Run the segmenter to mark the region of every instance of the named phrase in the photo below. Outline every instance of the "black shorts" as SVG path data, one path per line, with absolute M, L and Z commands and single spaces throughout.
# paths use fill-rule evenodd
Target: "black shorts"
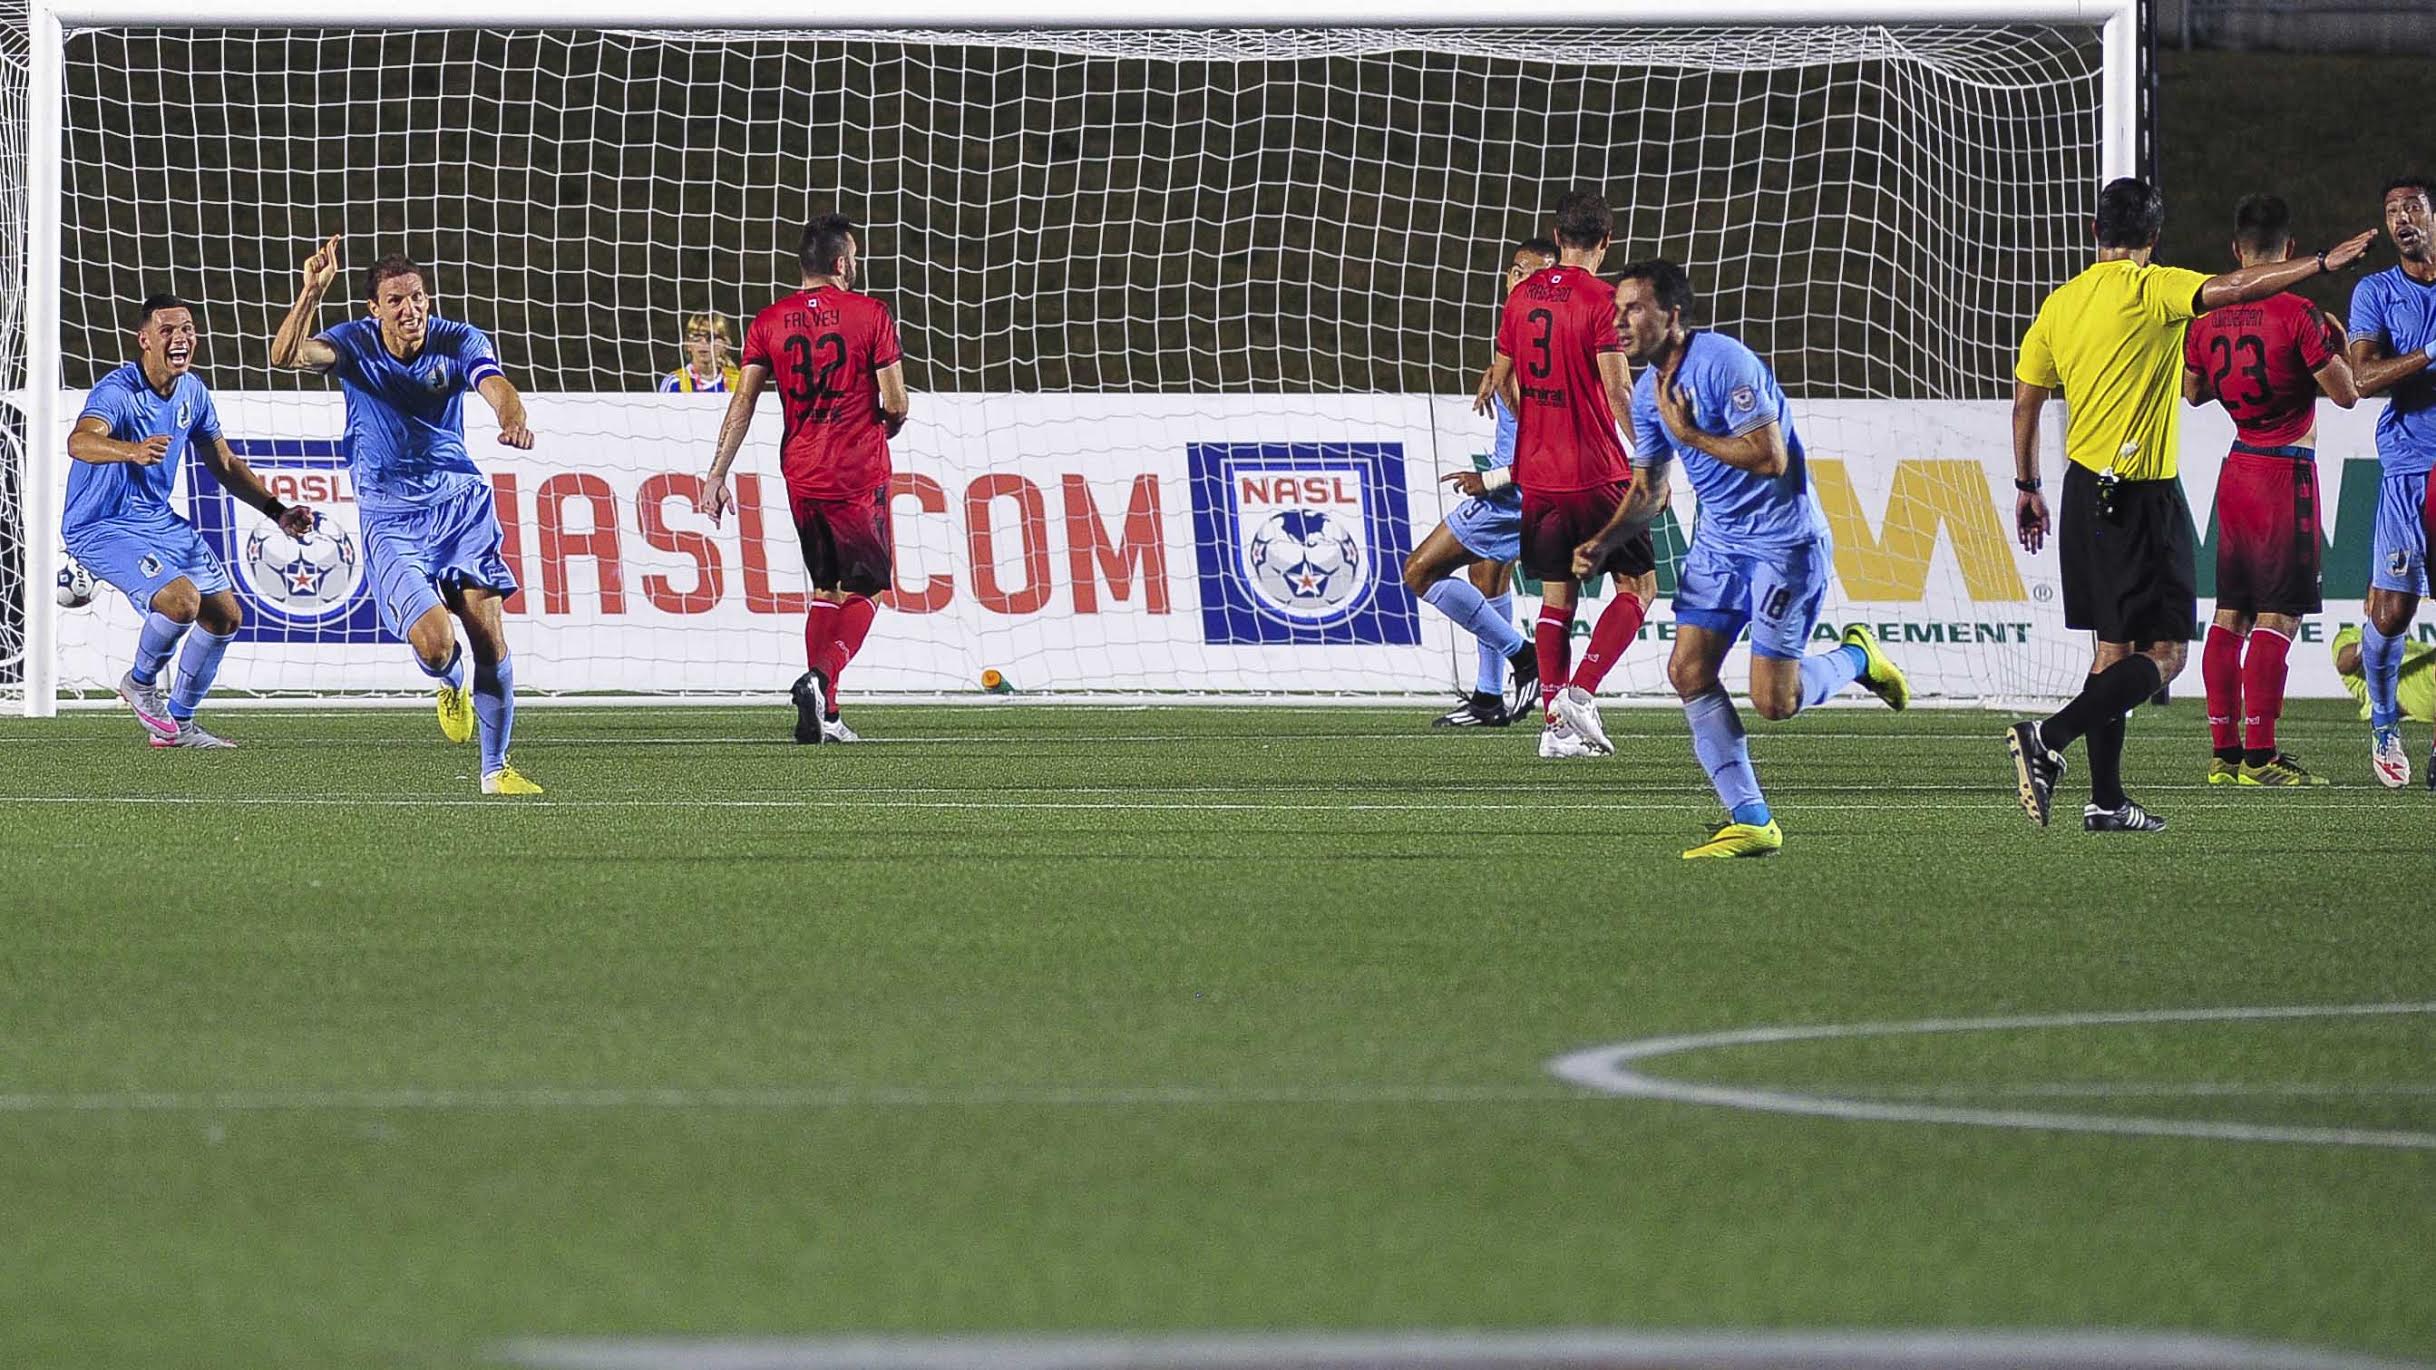
M 1525 574 L 1542 581 L 1571 581 L 1574 549 L 1603 531 L 1630 489 L 1627 481 L 1580 490 L 1537 494 L 1525 489 L 1521 507 L 1520 563 Z M 1632 578 L 1655 570 L 1654 543 L 1646 531 L 1617 548 L 1585 580 L 1608 574 Z
M 2058 514 L 2057 539 L 2067 627 L 2094 632 L 2100 641 L 2133 644 L 2198 638 L 2195 535 L 2191 514 L 2178 479 L 2118 482 L 2110 518 L 2099 513 L 2099 478 L 2077 462 L 2067 467 Z
M 791 492 L 790 505 L 810 582 L 815 589 L 867 595 L 879 595 L 893 584 L 893 548 L 888 490 L 884 487 L 869 496 L 834 501 Z

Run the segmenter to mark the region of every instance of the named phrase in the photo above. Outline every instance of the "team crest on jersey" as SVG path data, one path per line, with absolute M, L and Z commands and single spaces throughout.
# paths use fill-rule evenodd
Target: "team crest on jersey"
M 175 411 L 174 421 L 176 431 L 183 432 L 191 426 L 192 414 L 192 408 L 191 401 L 181 398 Z
M 1189 447 L 1205 639 L 1214 644 L 1414 644 L 1420 639 L 1417 607 L 1392 568 L 1400 564 L 1410 542 L 1402 447 L 1396 443 L 1209 443 Z
M 295 537 L 192 469 L 187 480 L 193 523 L 232 573 L 245 613 L 238 635 L 245 640 L 290 643 L 372 643 L 386 640 L 378 621 L 347 464 L 336 440 L 230 439 L 230 445 L 266 487 L 285 504 L 310 506 L 316 515 L 310 531 Z
M 453 379 L 451 369 L 447 361 L 442 359 L 432 361 L 424 377 L 424 385 L 434 395 L 446 395 L 453 387 Z
M 148 580 L 159 576 L 164 568 L 164 564 L 157 554 L 147 553 L 138 559 L 137 568 L 140 574 Z
M 1728 401 L 1729 411 L 1734 414 L 1748 414 L 1754 411 L 1758 399 L 1755 387 L 1747 385 L 1733 387 L 1729 394 Z

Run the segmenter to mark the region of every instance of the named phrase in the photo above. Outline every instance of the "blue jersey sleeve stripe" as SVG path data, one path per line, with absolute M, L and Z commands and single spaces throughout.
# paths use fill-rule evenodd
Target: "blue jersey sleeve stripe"
M 486 357 L 478 359 L 471 364 L 467 372 L 467 388 L 475 388 L 488 378 L 504 376 L 503 369 L 494 361 Z

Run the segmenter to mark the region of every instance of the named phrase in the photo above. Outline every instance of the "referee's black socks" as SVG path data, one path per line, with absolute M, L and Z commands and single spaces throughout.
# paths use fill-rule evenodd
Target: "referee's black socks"
M 2040 725 L 2041 738 L 2049 748 L 2060 752 L 2110 720 L 2118 720 L 2158 691 L 2163 677 L 2154 659 L 2137 652 L 2087 679 L 2083 692 Z M 2115 760 L 2120 761 L 2119 731 L 2113 749 Z

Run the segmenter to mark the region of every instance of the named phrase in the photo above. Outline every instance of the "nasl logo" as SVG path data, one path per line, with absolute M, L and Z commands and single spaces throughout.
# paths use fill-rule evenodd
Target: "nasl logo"
M 1402 449 L 1399 443 L 1207 443 L 1188 447 L 1205 637 L 1210 644 L 1415 644 L 1420 640 L 1417 608 L 1395 571 L 1410 539 Z
M 191 448 L 186 478 L 193 520 L 200 533 L 231 571 L 247 613 L 238 635 L 248 641 L 340 643 L 386 642 L 365 568 L 357 512 L 347 480 L 346 461 L 336 440 L 231 439 L 230 445 L 267 488 L 285 503 L 311 505 L 316 515 L 312 530 L 302 539 L 292 537 L 208 478 Z

